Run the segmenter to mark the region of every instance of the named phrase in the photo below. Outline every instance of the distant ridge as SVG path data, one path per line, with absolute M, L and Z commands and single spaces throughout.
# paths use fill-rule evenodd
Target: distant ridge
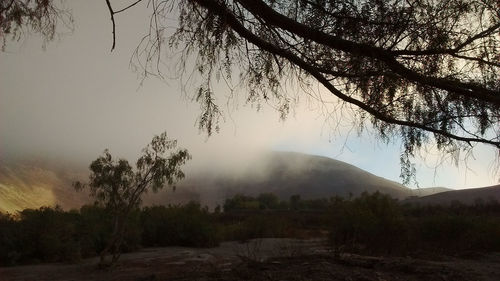
M 492 201 L 496 201 L 500 202 L 500 185 L 496 185 L 494 186 L 456 190 L 443 192 L 418 198 L 412 198 L 405 201 L 418 204 L 425 205 L 447 205 L 453 202 L 460 202 L 464 204 L 471 205 L 480 202 L 486 203 Z
M 443 192 L 452 191 L 453 191 L 453 189 L 442 187 L 429 187 L 427 188 L 420 188 L 412 189 L 413 196 L 421 197 L 439 193 Z

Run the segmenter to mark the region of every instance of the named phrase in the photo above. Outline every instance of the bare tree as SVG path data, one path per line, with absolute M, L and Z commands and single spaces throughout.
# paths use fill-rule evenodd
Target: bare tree
M 105 150 L 103 155 L 99 157 L 91 163 L 90 168 L 91 172 L 88 185 L 77 181 L 74 186 L 78 191 L 89 186 L 91 195 L 100 204 L 104 205 L 113 216 L 113 231 L 105 247 L 100 254 L 100 266 L 106 266 L 113 265 L 120 257 L 120 249 L 124 236 L 127 220 L 131 212 L 140 206 L 142 195 L 150 190 L 155 192 L 163 188 L 166 184 L 172 185 L 185 176 L 180 167 L 186 163 L 191 157 L 187 150 L 183 149 L 175 150 L 178 142 L 168 139 L 166 133 L 154 137 L 149 145 L 144 149 L 141 157 L 137 160 L 135 171 L 125 159 L 114 160 L 108 150 Z M 106 259 L 109 254 L 113 255 L 108 263 Z

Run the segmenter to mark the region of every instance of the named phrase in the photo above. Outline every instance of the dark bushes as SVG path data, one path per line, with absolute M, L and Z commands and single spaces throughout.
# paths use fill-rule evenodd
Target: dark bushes
M 16 215 L 0 214 L 0 265 L 8 265 L 44 262 L 73 262 L 83 258 L 97 255 L 105 246 L 111 235 L 112 218 L 109 211 L 97 205 L 87 205 L 78 210 L 64 211 L 60 208 L 43 207 L 39 209 L 26 209 Z M 172 245 L 202 247 L 218 245 L 217 231 L 206 208 L 201 208 L 199 204 L 191 203 L 185 206 L 151 207 L 133 211 L 129 217 L 121 249 L 124 252 L 134 251 L 143 246 L 152 246 L 156 245 L 167 246 Z
M 37 210 L 27 209 L 19 213 L 18 217 L 14 217 L 9 215 L 2 215 L 0 218 L 1 233 L 0 248 L 0 262 L 7 265 L 16 263 L 35 262 L 74 261 L 80 258 L 80 250 L 77 225 L 78 219 L 78 213 L 73 211 L 65 212 L 58 208 L 49 208 L 45 207 Z
M 500 216 L 498 216 L 500 205 L 495 202 L 472 206 L 468 206 L 457 203 L 446 206 L 425 206 L 403 205 L 385 195 L 377 193 L 371 194 L 363 193 L 360 197 L 350 200 L 338 199 L 331 204 L 332 216 L 330 238 L 331 243 L 337 250 L 360 251 L 372 253 L 395 254 L 410 254 L 424 251 L 428 252 L 448 254 L 458 254 L 473 251 L 500 251 Z
M 302 238 L 322 236 L 329 227 L 330 242 L 336 251 L 354 251 L 375 254 L 415 254 L 419 252 L 445 254 L 500 251 L 500 205 L 496 202 L 480 202 L 471 206 L 455 203 L 448 206 L 424 206 L 406 205 L 379 193 L 370 194 L 364 193 L 359 198 L 344 199 L 337 197 L 328 199 L 304 200 L 295 195 L 288 201 L 278 201 L 276 197 L 269 194 L 253 197 L 239 195 L 227 200 L 223 212 L 210 213 L 207 208 L 195 203 L 178 206 L 154 206 L 134 210 L 128 219 L 122 251 L 133 251 L 141 247 L 162 246 L 176 246 L 209 247 L 218 245 L 220 241 L 235 240 L 243 241 L 254 238 L 271 237 L 293 237 Z M 105 246 L 111 235 L 112 217 L 108 210 L 98 205 L 86 205 L 79 210 L 65 211 L 57 207 L 53 208 L 27 209 L 15 215 L 0 214 L 0 265 L 46 262 L 70 262 L 97 255 Z
M 219 241 L 218 236 L 217 229 L 207 208 L 203 208 L 197 203 L 192 203 L 182 206 L 161 206 L 145 207 L 141 213 L 141 221 L 143 233 L 143 246 L 171 246 L 176 245 L 181 246 L 204 247 L 210 247 L 218 245 Z
M 384 251 L 391 252 L 394 248 L 403 246 L 407 229 L 400 209 L 396 200 L 377 192 L 371 195 L 364 193 L 358 198 L 351 200 L 343 200 L 339 198 L 332 203 L 332 226 L 330 234 L 330 239 L 336 249 L 343 247 L 352 250 L 359 250 L 364 249 L 377 252 Z

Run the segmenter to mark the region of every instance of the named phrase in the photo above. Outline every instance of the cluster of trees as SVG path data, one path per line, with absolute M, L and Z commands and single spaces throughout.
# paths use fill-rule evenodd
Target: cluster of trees
M 316 211 L 327 210 L 332 199 L 302 199 L 300 195 L 292 195 L 289 200 L 280 200 L 279 197 L 272 193 L 262 193 L 255 197 L 239 194 L 237 194 L 231 198 L 228 198 L 224 201 L 223 208 L 225 212 L 240 211 L 270 210 L 314 210 Z

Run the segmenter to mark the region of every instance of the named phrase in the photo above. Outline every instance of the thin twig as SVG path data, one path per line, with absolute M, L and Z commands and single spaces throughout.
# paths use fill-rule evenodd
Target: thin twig
M 132 4 L 131 4 L 128 6 L 113 13 L 116 14 L 117 14 L 126 10 L 134 6 L 140 2 L 144 1 L 142 0 L 137 0 L 137 1 Z

